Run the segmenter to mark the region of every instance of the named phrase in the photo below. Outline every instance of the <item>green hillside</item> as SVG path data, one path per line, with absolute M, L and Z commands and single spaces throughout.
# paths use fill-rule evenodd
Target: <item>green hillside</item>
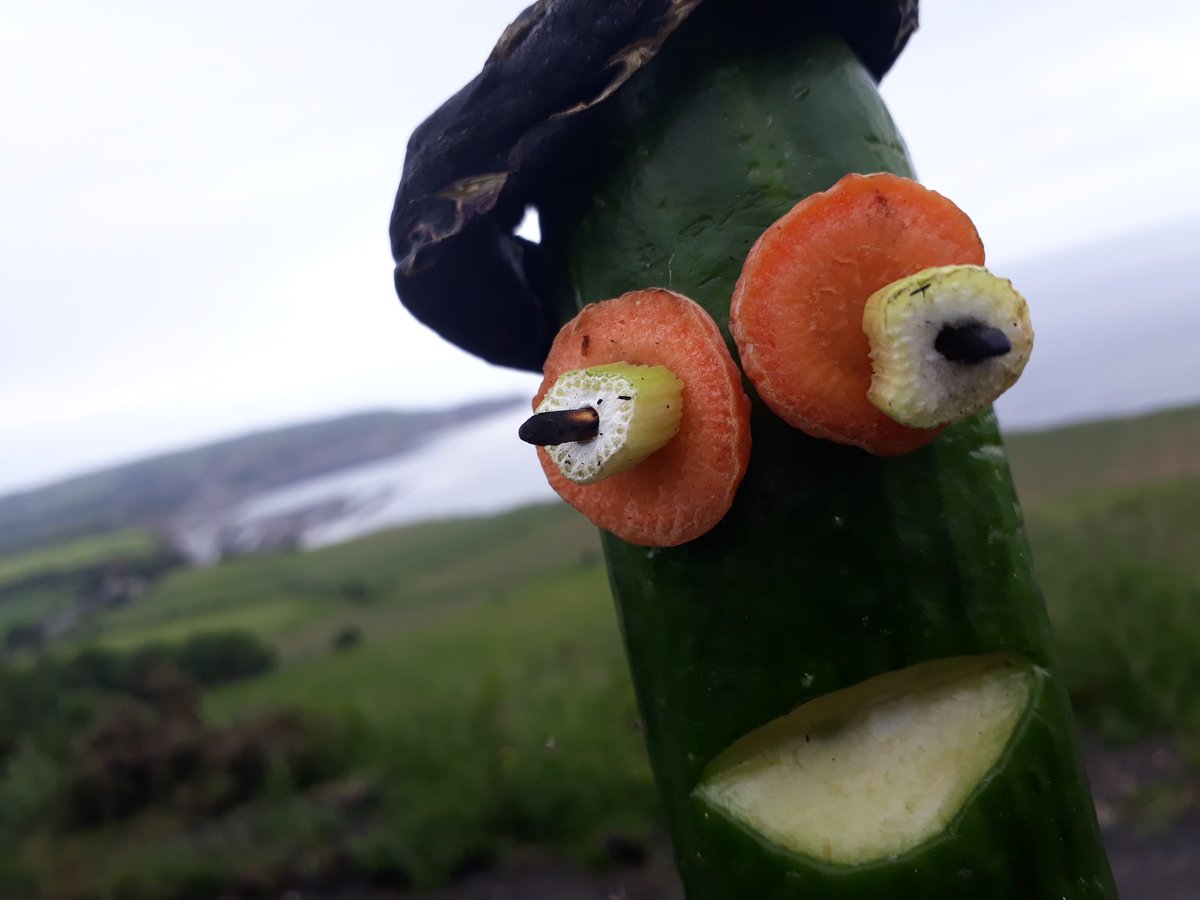
M 0 557 L 0 660 L 6 654 L 40 646 L 60 628 L 65 628 L 76 613 L 118 605 L 155 579 L 184 562 L 177 552 L 142 529 L 126 528 L 67 540 Z
M 1200 552 L 1200 475 L 1140 485 L 1097 489 L 1039 504 L 1027 509 L 1027 521 L 1036 565 L 1046 598 L 1076 711 L 1105 737 L 1126 741 L 1152 732 L 1179 733 L 1196 762 L 1200 764 Z
M 1004 439 L 1014 477 L 1023 500 L 1028 503 L 1107 486 L 1132 485 L 1200 473 L 1200 405 L 1165 410 L 1141 416 L 1092 422 L 1035 432 L 1006 433 Z
M 105 469 L 32 490 L 0 497 L 0 556 L 46 544 L 129 527 L 154 527 L 182 512 L 218 507 L 256 493 L 412 450 L 436 434 L 466 421 L 514 405 L 514 398 L 480 402 L 446 410 L 423 412 L 371 412 L 263 431 Z
M 318 551 L 247 558 L 167 575 L 147 596 L 103 615 L 88 634 L 57 645 L 34 669 L 0 670 L 0 738 L 19 721 L 30 735 L 21 747 L 0 739 L 0 757 L 7 757 L 0 783 L 0 895 L 21 885 L 40 897 L 123 896 L 142 900 L 210 897 L 252 878 L 284 879 L 300 861 L 326 859 L 370 877 L 433 885 L 482 854 L 490 858 L 512 843 L 534 843 L 597 859 L 612 832 L 644 836 L 657 820 L 655 801 L 594 528 L 570 509 L 556 503 L 485 519 L 425 524 Z M 239 633 L 265 641 L 279 661 L 265 675 L 203 689 L 203 718 L 195 716 L 177 674 L 167 678 L 161 663 L 191 636 L 210 635 L 232 646 Z M 275 759 L 232 801 L 224 772 L 230 747 L 241 747 L 238 757 Z M 93 683 L 120 684 L 125 700 L 80 684 L 85 671 Z M 172 781 L 179 752 L 194 760 L 186 783 Z M 328 797 L 340 791 L 366 806 L 343 808 Z M 222 761 L 210 774 L 203 760 Z M 69 748 L 95 747 L 84 757 Z
M 280 895 L 283 887 L 349 883 L 420 889 L 535 847 L 595 865 L 645 843 L 658 826 L 659 814 L 595 532 L 573 509 L 551 503 L 491 518 L 427 523 L 324 549 L 239 558 L 206 568 L 171 570 L 135 600 L 99 611 L 76 630 L 0 670 L 0 895 L 59 899 L 114 896 L 143 900 Z M 1114 743 L 1165 733 L 1200 765 L 1200 474 L 1186 475 L 1195 409 L 1051 433 L 1011 436 L 1033 549 L 1075 709 L 1085 727 Z M 57 558 L 95 563 L 96 542 L 7 563 L 21 577 Z M 111 545 L 137 551 L 137 535 L 126 534 Z M 1156 460 L 1138 476 L 1130 460 Z
M 146 597 L 102 615 L 86 639 L 59 645 L 34 672 L 58 687 L 41 695 L 15 673 L 0 674 L 0 727 L 19 720 L 42 737 L 9 754 L 0 790 L 0 832 L 9 829 L 0 869 L 49 898 L 119 895 L 141 900 L 214 896 L 253 884 L 274 885 L 335 871 L 392 884 L 429 885 L 529 844 L 597 863 L 617 836 L 636 845 L 656 828 L 658 808 L 636 725 L 637 716 L 593 528 L 568 507 L 549 504 L 487 519 L 425 524 L 313 552 L 247 558 L 168 575 Z M 1083 722 L 1113 741 L 1166 731 L 1200 761 L 1200 559 L 1193 551 L 1200 532 L 1200 477 L 1089 492 L 1040 504 L 1029 512 L 1030 534 L 1074 702 Z M 266 643 L 276 661 L 263 674 L 201 687 L 203 716 L 186 727 L 178 717 L 179 682 L 164 694 L 161 666 L 148 689 L 133 687 L 139 719 L 129 720 L 128 704 L 79 693 L 77 671 L 135 673 L 200 634 L 233 646 L 239 633 Z M 231 745 L 275 759 L 232 801 L 221 778 L 201 766 L 183 781 L 167 766 L 173 752 L 221 760 Z M 158 787 L 123 812 L 116 800 L 134 789 L 111 773 L 144 771 Z M 84 731 L 75 722 L 82 696 L 93 697 Z M 84 759 L 60 748 L 80 743 L 97 748 Z M 117 727 L 134 742 L 111 749 Z M 54 728 L 36 724 L 60 704 Z M 64 746 L 53 735 L 65 727 L 77 735 Z M 106 743 L 86 744 L 86 735 L 98 733 Z
M 33 578 L 79 570 L 114 560 L 138 556 L 151 551 L 154 545 L 150 535 L 138 529 L 129 528 L 64 542 L 21 553 L 0 557 L 0 597 L 6 588 Z

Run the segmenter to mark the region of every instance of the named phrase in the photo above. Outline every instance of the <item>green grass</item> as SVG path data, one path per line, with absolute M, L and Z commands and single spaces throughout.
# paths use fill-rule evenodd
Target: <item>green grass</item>
M 297 794 L 257 841 L 280 852 L 262 850 L 259 861 L 276 863 L 316 839 L 314 817 L 333 816 L 323 827 L 360 869 L 384 868 L 424 887 L 438 884 L 470 860 L 499 857 L 515 844 L 547 846 L 586 861 L 599 859 L 612 832 L 644 838 L 660 817 L 638 726 L 636 708 L 593 528 L 562 506 L 524 510 L 495 520 L 407 529 L 316 554 L 280 555 L 181 574 L 136 606 L 160 605 L 156 614 L 115 614 L 104 640 L 126 647 L 234 622 L 270 636 L 290 651 L 275 672 L 206 693 L 205 718 L 216 726 L 281 706 L 306 709 L 341 724 L 344 768 L 379 791 L 377 805 L 368 815 L 328 813 Z M 61 853 L 33 839 L 26 854 L 56 892 L 81 882 L 119 887 L 139 897 L 172 897 L 192 889 L 219 891 L 222 878 L 253 863 L 253 855 L 226 848 L 213 860 L 188 837 L 194 826 L 156 814 L 72 839 Z M 329 637 L 348 619 L 361 625 L 364 641 L 345 653 L 330 650 Z M 239 606 L 245 580 L 274 596 L 306 584 L 293 598 Z M 333 590 L 352 571 L 373 585 L 366 599 L 348 599 Z M 289 612 L 308 603 L 307 625 L 288 621 Z M 234 827 L 212 821 L 205 832 Z
M 608 833 L 645 834 L 660 818 L 641 738 L 635 726 L 637 714 L 594 529 L 568 508 L 553 504 L 483 520 L 422 524 L 323 550 L 239 559 L 208 568 L 174 572 L 134 603 L 104 614 L 94 638 L 121 649 L 229 627 L 255 631 L 280 649 L 280 667 L 265 676 L 211 690 L 204 696 L 205 714 L 216 725 L 259 711 L 294 706 L 326 715 L 338 726 L 342 765 L 349 778 L 370 786 L 378 799 L 367 811 L 334 811 L 307 794 L 282 792 L 200 826 L 157 814 L 56 844 L 34 835 L 26 846 L 48 873 L 69 870 L 93 888 L 143 897 L 214 896 L 234 872 L 336 849 L 363 871 L 401 872 L 420 887 L 436 884 L 471 860 L 500 856 L 519 843 L 550 846 L 582 858 L 596 858 Z M 1093 480 L 1083 486 L 1054 468 L 1098 437 L 1086 428 L 1048 450 L 1040 483 L 1022 486 L 1031 540 L 1069 687 L 1082 722 L 1111 740 L 1130 740 L 1155 731 L 1174 734 L 1200 763 L 1200 476 L 1172 477 L 1161 460 L 1145 472 L 1145 484 L 1124 484 L 1124 450 L 1078 466 Z M 330 648 L 337 631 L 352 624 L 363 633 L 362 643 L 341 653 Z M 1168 416 L 1149 429 L 1157 442 L 1182 420 Z
M 275 642 L 284 656 L 324 651 L 334 632 L 349 623 L 380 634 L 406 627 L 415 617 L 440 615 L 445 608 L 482 601 L 540 574 L 600 557 L 594 528 L 566 506 L 556 505 L 519 510 L 496 518 L 433 523 L 386 532 L 340 546 L 304 553 L 288 553 L 242 558 L 211 567 L 174 571 L 139 601 L 107 613 L 86 632 L 73 636 L 72 646 L 95 641 L 119 649 L 159 641 L 175 641 L 195 632 L 236 628 L 250 630 Z
M 338 839 L 338 830 L 346 825 L 319 808 L 295 798 L 257 801 L 252 808 L 189 830 L 187 821 L 171 814 L 155 812 L 114 827 L 65 836 L 36 835 L 27 842 L 25 856 L 37 888 L 23 894 L 54 900 L 83 897 L 142 898 L 146 900 L 206 900 L 226 895 L 231 882 L 252 884 L 256 875 L 284 872 L 301 847 L 312 858 Z
M 32 586 L 8 596 L 0 600 L 0 638 L 13 626 L 19 624 L 27 624 L 48 616 L 62 612 L 74 604 L 77 592 L 74 585 L 62 586 Z
M 1035 559 L 1075 708 L 1083 722 L 1111 740 L 1130 741 L 1153 731 L 1174 735 L 1194 759 L 1200 764 L 1200 405 L 1131 418 L 1089 423 L 1037 433 L 1005 435 L 1005 443 L 1026 514 Z
M 141 556 L 155 549 L 154 539 L 143 529 L 129 528 L 118 531 L 93 535 L 0 557 L 0 587 L 35 576 L 55 572 L 65 572 L 103 563 L 111 559 Z
M 1084 720 L 1112 740 L 1131 740 L 1153 731 L 1176 733 L 1186 745 L 1200 747 L 1200 477 L 1137 487 L 1094 492 L 1032 507 L 1027 518 L 1039 576 L 1045 592 L 1060 655 L 1077 711 Z
M 365 642 L 350 653 L 309 658 L 264 677 L 211 692 L 206 708 L 216 722 L 279 706 L 297 706 L 342 717 L 357 733 L 352 752 L 358 766 L 383 787 L 387 838 L 391 854 L 419 883 L 436 883 L 466 857 L 499 854 L 507 842 L 535 842 L 586 855 L 598 851 L 608 830 L 646 831 L 655 818 L 654 792 L 636 724 L 637 715 L 605 578 L 597 564 L 542 577 L 515 592 L 458 608 L 421 626 L 380 635 L 367 629 Z
M 657 802 L 636 722 L 637 715 L 594 530 L 571 509 L 556 503 L 489 519 L 431 524 L 389 532 L 327 550 L 241 559 L 208 568 L 174 572 L 136 602 L 102 616 L 99 641 L 122 649 L 235 626 L 268 637 L 283 653 L 278 671 L 207 693 L 204 714 L 215 726 L 264 710 L 294 706 L 327 715 L 342 728 L 343 769 L 379 789 L 378 807 L 368 815 L 331 813 L 301 795 L 260 803 L 236 815 L 270 814 L 256 841 L 264 848 L 258 862 L 281 865 L 314 840 L 312 821 L 330 815 L 344 852 L 362 869 L 400 870 L 416 884 L 435 885 L 469 860 L 500 855 L 513 843 L 536 843 L 587 859 L 598 858 L 611 831 L 641 836 L 657 819 Z M 83 883 L 144 897 L 172 897 L 195 886 L 202 893 L 256 859 L 226 847 L 216 857 L 204 850 L 195 825 L 158 811 L 56 844 L 34 836 L 26 843 L 26 858 L 52 897 Z M 346 652 L 332 650 L 332 637 L 346 623 L 360 627 L 364 641 Z M 206 823 L 203 832 L 245 828 L 219 820 Z
M 1093 422 L 1035 432 L 1005 434 L 1004 441 L 1017 485 L 1023 501 L 1029 503 L 1072 496 L 1119 486 L 1134 486 L 1200 474 L 1200 405 L 1166 410 L 1142 416 Z
M 300 625 L 326 617 L 329 613 L 327 606 L 317 600 L 278 598 L 262 602 L 206 611 L 194 616 L 169 619 L 144 625 L 100 632 L 98 643 L 116 650 L 130 650 L 150 644 L 178 643 L 192 635 L 200 633 L 239 630 L 268 635 L 282 635 Z

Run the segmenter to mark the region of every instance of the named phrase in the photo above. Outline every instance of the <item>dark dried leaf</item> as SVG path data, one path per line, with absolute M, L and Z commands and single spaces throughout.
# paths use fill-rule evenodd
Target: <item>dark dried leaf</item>
M 538 246 L 512 235 L 528 199 L 564 137 L 588 111 L 604 101 L 650 60 L 702 0 L 541 0 L 523 12 L 502 35 L 480 74 L 424 122 L 411 137 L 390 227 L 397 290 L 403 303 L 418 319 L 464 349 L 500 365 L 539 371 L 558 326 L 547 302 Z M 878 78 L 889 68 L 916 26 L 917 0 L 825 0 L 829 18 Z M 754 14 L 755 4 L 746 2 L 747 15 Z

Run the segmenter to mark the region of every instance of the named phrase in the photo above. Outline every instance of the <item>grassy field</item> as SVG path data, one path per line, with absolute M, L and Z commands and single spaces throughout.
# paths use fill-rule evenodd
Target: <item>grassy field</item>
M 78 596 L 86 592 L 101 572 L 137 566 L 161 553 L 162 549 L 151 534 L 141 529 L 131 528 L 63 541 L 11 554 L 0 556 L 0 639 L 8 634 L 9 630 L 61 612 L 72 606 Z
M 250 628 L 278 642 L 286 657 L 309 647 L 315 638 L 353 621 L 375 631 L 391 632 L 394 621 L 424 609 L 481 601 L 568 565 L 599 560 L 598 542 L 592 527 L 568 509 L 533 508 L 497 518 L 428 524 L 377 535 L 319 551 L 240 558 L 217 566 L 178 571 L 167 578 L 143 601 L 117 609 L 100 621 L 89 638 L 116 645 L 130 646 L 203 630 L 218 630 L 232 625 Z
M 1141 416 L 1084 423 L 1045 431 L 1005 435 L 1005 443 L 1014 476 L 1024 502 L 1029 504 L 1121 486 L 1134 487 L 1153 482 L 1200 475 L 1200 406 L 1164 410 Z
M 33 879 L 43 897 L 125 896 L 139 900 L 214 896 L 232 885 L 276 884 L 281 873 L 350 871 L 416 887 L 429 886 L 527 843 L 552 848 L 586 861 L 602 862 L 614 836 L 640 841 L 658 825 L 658 811 L 594 529 L 567 507 L 552 504 L 489 519 L 425 524 L 314 552 L 253 557 L 169 574 L 145 597 L 106 613 L 59 654 L 90 645 L 123 651 L 229 629 L 257 633 L 278 651 L 278 667 L 256 677 L 203 690 L 204 727 L 224 730 L 279 709 L 298 708 L 317 718 L 329 742 L 328 777 L 310 784 L 283 765 L 246 803 L 198 820 L 173 808 L 154 807 L 101 828 L 63 833 L 45 819 L 25 818 L 0 857 L 0 895 L 6 870 Z M 1082 721 L 1114 742 L 1154 733 L 1170 733 L 1200 763 L 1200 476 L 1156 465 L 1141 484 L 1131 484 L 1115 450 L 1081 490 L 1046 462 L 1022 485 L 1034 553 L 1072 695 Z M 54 785 L 55 771 L 43 755 L 14 754 L 0 780 L 0 806 L 37 808 L 39 784 Z M 1060 461 L 1097 436 L 1090 432 L 1044 450 Z
M 637 715 L 593 527 L 565 506 L 526 509 L 494 519 L 434 524 L 405 529 L 318 552 L 243 559 L 211 568 L 176 572 L 147 597 L 107 615 L 93 637 L 118 650 L 236 626 L 267 636 L 280 652 L 281 666 L 267 675 L 205 692 L 205 718 L 216 728 L 279 708 L 301 708 L 322 717 L 337 738 L 338 767 L 372 796 L 372 812 L 343 822 L 340 812 L 321 811 L 291 789 L 253 804 L 255 828 L 262 830 L 250 854 L 228 847 L 217 864 L 185 818 L 157 812 L 52 844 L 44 834 L 25 841 L 25 860 L 46 896 L 70 896 L 84 885 L 146 897 L 179 897 L 191 885 L 212 886 L 213 866 L 227 879 L 263 862 L 262 846 L 279 847 L 278 865 L 308 843 L 328 845 L 327 827 L 338 831 L 341 851 L 358 871 L 383 867 L 418 886 L 435 884 L 475 860 L 495 857 L 514 844 L 535 843 L 587 860 L 600 859 L 612 834 L 644 838 L 657 820 L 656 801 L 636 722 Z M 336 650 L 335 637 L 350 626 L 362 637 L 351 649 Z
M 297 704 L 335 715 L 355 726 L 358 735 L 353 752 L 364 773 L 382 785 L 388 852 L 419 883 L 434 883 L 471 855 L 494 855 L 510 842 L 544 843 L 585 857 L 599 853 L 610 831 L 643 835 L 653 821 L 653 792 L 636 725 L 637 715 L 603 575 L 595 565 L 529 582 L 517 595 L 500 595 L 407 627 L 397 621 L 391 634 L 369 635 L 360 648 L 344 655 L 319 657 L 271 675 L 212 693 L 208 707 L 217 721 L 282 704 Z
M 1200 476 L 1135 487 L 1114 488 L 1031 506 L 1027 518 L 1037 566 L 1055 629 L 1056 639 L 1078 713 L 1105 736 L 1115 740 L 1129 740 L 1154 731 L 1178 732 L 1195 760 L 1200 763 L 1200 551 Z
M 31 577 L 54 572 L 66 572 L 117 559 L 141 555 L 153 549 L 154 541 L 148 533 L 140 529 L 129 528 L 113 532 L 89 536 L 0 557 L 0 588 Z
M 1200 405 L 1129 418 L 1087 423 L 1035 433 L 1006 435 L 1005 442 L 1017 486 L 1023 502 L 1037 567 L 1053 623 L 1059 652 L 1080 718 L 1111 741 L 1131 740 L 1154 731 L 1176 735 L 1196 763 L 1200 758 Z

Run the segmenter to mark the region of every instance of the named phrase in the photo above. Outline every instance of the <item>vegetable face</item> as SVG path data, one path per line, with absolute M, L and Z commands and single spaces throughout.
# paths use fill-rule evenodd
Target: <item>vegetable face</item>
M 837 290 L 861 280 L 837 348 L 856 345 L 851 390 L 840 380 L 840 348 L 816 377 L 856 404 L 832 403 L 837 435 L 881 456 L 810 437 L 777 417 L 769 388 L 750 402 L 727 350 L 730 299 L 753 244 L 801 198 L 827 191 L 849 172 L 911 173 L 908 157 L 874 86 L 915 25 L 915 3 L 738 3 L 726 0 L 615 4 L 557 0 L 537 4 L 506 32 L 483 73 L 416 134 L 391 226 L 398 284 L 407 304 L 449 335 L 490 358 L 528 367 L 561 321 L 535 407 L 562 373 L 615 362 L 667 366 L 683 383 L 684 414 L 678 435 L 638 465 L 591 485 L 574 484 L 539 450 L 546 473 L 560 494 L 604 528 L 603 544 L 653 765 L 689 900 L 956 900 L 960 898 L 1112 900 L 1114 891 L 1073 739 L 1069 713 L 995 420 L 984 411 L 935 433 L 897 424 L 866 400 L 871 374 L 862 308 L 871 292 L 927 266 L 983 263 L 979 239 L 959 221 L 949 232 L 952 254 L 905 253 L 894 268 L 876 229 L 863 239 L 871 252 L 831 279 Z M 519 243 L 508 232 L 531 200 L 540 212 L 541 244 Z M 793 816 L 787 794 L 844 816 L 835 830 Z M 871 760 L 845 769 L 818 761 L 796 736 L 818 734 L 817 747 Z M 881 828 L 880 809 L 904 809 L 916 797 L 932 799 L 929 810 L 891 829 Z M 831 799 L 861 776 L 889 784 L 877 804 L 863 788 L 842 809 Z M 898 723 L 899 745 L 878 741 L 880 720 Z M 581 122 L 576 138 L 551 150 L 572 116 Z M 497 123 L 495 97 L 511 102 L 515 121 Z M 836 215 L 829 221 L 860 234 L 861 215 Z M 808 384 L 799 417 L 835 431 L 808 408 Z M 560 41 L 570 21 L 586 21 L 585 32 Z M 969 712 L 981 704 L 987 712 L 972 736 Z M 748 357 L 766 356 L 770 329 Z M 929 781 L 939 771 L 950 779 L 941 791 Z
M 650 551 L 606 533 L 603 542 L 652 761 L 689 900 L 877 900 L 882 897 L 1108 900 L 1115 895 L 1073 738 L 1067 699 L 1053 660 L 1048 627 L 994 417 L 984 412 L 934 433 L 895 424 L 866 400 L 872 372 L 861 310 L 873 290 L 935 263 L 983 261 L 970 223 L 953 229 L 955 254 L 907 258 L 863 286 L 844 328 L 857 336 L 855 422 L 875 423 L 889 453 L 911 440 L 924 446 L 903 456 L 879 456 L 810 436 L 780 420 L 760 399 L 753 402 L 754 452 L 730 510 L 714 528 L 689 543 Z M 779 4 L 774 21 L 747 26 L 730 6 L 701 8 L 598 117 L 597 142 L 560 189 L 538 199 L 543 241 L 564 305 L 614 296 L 636 284 L 669 284 L 701 303 L 721 325 L 750 247 L 801 196 L 827 190 L 850 171 L 910 173 L 902 143 L 860 63 L 840 44 Z M 782 752 L 798 731 L 775 724 L 825 701 L 845 714 L 825 745 L 872 758 L 865 776 L 918 789 L 873 802 L 860 791 L 824 851 L 816 822 L 780 821 L 770 798 L 786 794 L 826 803 L 841 778 L 854 784 L 855 770 L 815 770 L 809 763 L 776 768 L 770 788 L 736 788 L 729 762 L 749 746 L 748 770 Z M 911 674 L 965 659 L 944 705 L 905 687 L 892 695 L 895 706 L 843 703 L 868 687 L 910 685 Z M 891 840 L 880 836 L 882 806 L 926 791 L 930 771 L 945 771 L 950 783 L 927 818 L 897 824 Z M 950 751 L 945 756 L 895 755 L 869 736 L 872 716 L 908 720 L 911 735 Z M 955 695 L 990 704 L 984 734 L 973 739 Z M 676 362 L 665 363 L 685 382 L 683 436 L 692 412 L 691 381 Z M 582 494 L 641 472 L 641 466 L 598 485 L 573 488 Z M 581 366 L 577 353 L 548 372 Z M 675 440 L 643 465 L 672 452 Z M 998 658 L 1013 669 L 987 669 Z

